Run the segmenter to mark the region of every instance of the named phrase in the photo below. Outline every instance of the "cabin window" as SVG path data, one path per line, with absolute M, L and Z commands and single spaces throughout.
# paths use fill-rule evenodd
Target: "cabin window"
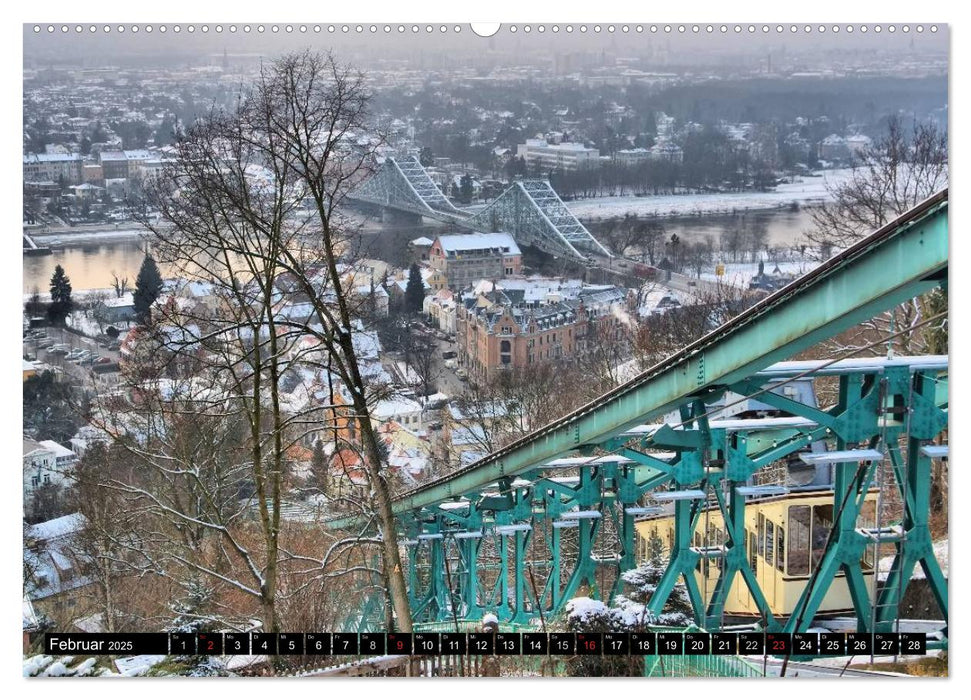
M 872 501 L 865 501 L 861 507 L 859 518 L 859 526 L 865 528 L 872 528 L 876 526 L 876 521 L 875 517 L 876 511 L 876 504 Z M 861 559 L 861 567 L 863 571 L 872 571 L 874 564 L 874 554 L 876 547 L 867 546 L 864 549 Z
M 810 534 L 811 512 L 810 506 L 789 506 L 788 513 L 788 536 L 789 540 L 788 547 L 788 576 L 805 576 L 810 574 Z
M 774 524 L 770 519 L 765 521 L 765 559 L 770 568 L 774 563 L 774 541 L 775 529 Z
M 825 553 L 826 546 L 833 523 L 833 508 L 831 504 L 813 506 L 813 517 L 811 535 L 811 565 L 810 572 L 814 571 L 821 561 Z
M 765 558 L 765 519 L 764 515 L 760 513 L 758 516 L 757 533 L 757 538 L 758 546 L 757 553 L 760 558 Z
M 719 527 L 714 527 L 713 534 L 713 546 L 718 547 L 724 547 L 727 541 L 726 531 Z M 722 566 L 723 553 L 719 553 L 714 562 L 716 570 L 721 572 Z
M 756 535 L 746 530 L 748 541 L 748 553 L 750 568 L 754 573 L 757 569 L 757 554 Z
M 784 572 L 785 568 L 784 564 L 785 560 L 785 530 L 780 524 L 776 529 L 777 544 L 776 549 L 777 554 L 776 561 L 776 566 L 778 570 Z

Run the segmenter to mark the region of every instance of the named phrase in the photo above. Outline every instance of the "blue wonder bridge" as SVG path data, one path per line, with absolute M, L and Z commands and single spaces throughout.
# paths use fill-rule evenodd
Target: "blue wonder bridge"
M 947 645 L 948 584 L 934 553 L 929 524 L 933 461 L 947 458 L 948 393 L 946 356 L 880 358 L 848 356 L 831 360 L 785 361 L 800 352 L 948 282 L 948 194 L 944 190 L 667 359 L 588 404 L 464 468 L 403 493 L 394 502 L 415 624 L 479 619 L 490 611 L 509 624 L 553 619 L 571 598 L 583 595 L 609 602 L 625 586 L 620 574 L 639 566 L 637 526 L 660 511 L 672 526 L 665 550 L 666 568 L 648 604 L 649 612 L 660 614 L 679 581 L 685 585 L 696 625 L 710 631 L 725 629 L 729 592 L 743 588 L 756 618 L 770 632 L 805 632 L 839 589 L 849 602 L 845 611 L 860 632 L 896 631 L 904 595 L 918 566 L 945 620 L 936 637 Z M 427 189 L 426 178 L 406 161 L 391 161 L 364 189 L 373 202 L 409 203 L 415 214 L 438 216 L 484 230 L 512 230 L 551 249 L 593 252 L 598 246 L 546 185 L 518 182 L 490 206 L 470 218 Z M 782 526 L 776 541 L 746 521 L 746 507 L 791 490 L 762 478 L 771 467 L 787 461 L 809 469 L 826 467 L 824 495 L 829 513 L 823 540 L 804 544 L 814 549 L 812 571 L 787 583 L 793 597 L 782 614 L 753 550 L 776 547 L 782 564 Z M 863 514 L 874 493 L 900 504 L 901 519 L 889 524 Z M 817 380 L 831 383 L 834 405 L 822 407 L 790 387 Z M 724 417 L 726 408 L 739 396 L 768 408 L 757 417 Z M 866 551 L 894 554 L 881 585 L 874 584 L 874 564 Z M 328 520 L 331 530 L 361 531 L 360 515 Z M 716 517 L 721 535 L 699 542 L 697 530 Z M 696 571 L 710 574 L 714 586 L 703 591 Z M 366 627 L 370 612 L 357 611 L 357 625 Z
M 450 223 L 474 231 L 511 233 L 518 243 L 534 246 L 552 255 L 585 262 L 589 255 L 611 257 L 609 251 L 601 245 L 567 208 L 546 180 L 523 180 L 514 182 L 497 198 L 484 208 L 474 213 L 456 208 L 438 188 L 415 156 L 388 157 L 374 174 L 349 195 L 350 200 L 413 218 L 426 217 Z

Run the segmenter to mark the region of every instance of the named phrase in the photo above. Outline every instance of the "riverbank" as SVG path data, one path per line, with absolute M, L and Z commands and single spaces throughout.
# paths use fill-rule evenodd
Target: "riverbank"
M 149 234 L 148 230 L 133 223 L 129 222 L 116 229 L 95 228 L 78 230 L 68 229 L 49 232 L 30 232 L 31 237 L 36 243 L 52 248 L 65 247 L 84 243 L 141 240 Z

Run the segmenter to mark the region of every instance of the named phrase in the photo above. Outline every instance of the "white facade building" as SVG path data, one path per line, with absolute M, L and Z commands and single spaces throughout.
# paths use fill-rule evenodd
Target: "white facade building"
M 25 437 L 23 441 L 23 493 L 25 506 L 30 503 L 36 491 L 45 484 L 53 484 L 57 486 L 63 486 L 67 481 L 67 474 L 77 460 L 76 453 L 52 440 L 47 440 L 38 442 Z
M 517 156 L 524 159 L 528 167 L 535 167 L 545 169 L 558 169 L 564 171 L 576 170 L 585 167 L 593 167 L 599 165 L 599 149 L 589 148 L 580 143 L 565 142 L 557 144 L 551 144 L 545 139 L 527 139 L 526 143 L 517 146 Z

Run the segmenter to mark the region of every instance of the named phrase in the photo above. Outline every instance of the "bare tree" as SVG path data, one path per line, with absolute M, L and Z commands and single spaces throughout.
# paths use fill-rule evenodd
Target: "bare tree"
M 422 397 L 426 397 L 432 393 L 435 383 L 442 376 L 442 371 L 435 356 L 438 346 L 427 332 L 422 332 L 416 329 L 405 329 L 402 335 L 404 360 L 417 377 L 417 383 L 415 387 L 420 393 Z
M 812 228 L 804 234 L 810 246 L 809 253 L 823 259 L 849 246 L 948 185 L 947 134 L 932 123 L 916 123 L 909 134 L 898 117 L 889 118 L 886 135 L 863 151 L 849 180 L 832 188 L 830 193 L 834 201 L 812 210 Z M 880 336 L 914 327 L 924 319 L 947 309 L 947 291 L 936 290 L 856 327 L 852 333 L 844 335 L 834 341 L 840 348 L 864 346 Z M 947 352 L 947 318 L 918 331 L 903 334 L 886 350 L 906 354 Z
M 638 242 L 638 248 L 640 249 L 642 262 L 645 257 L 651 265 L 655 265 L 658 261 L 661 249 L 666 232 L 662 223 L 658 221 L 649 221 L 643 223 L 643 228 L 640 234 Z
M 338 448 L 357 452 L 368 484 L 366 499 L 351 499 L 364 515 L 364 529 L 377 525 L 377 537 L 353 534 L 315 564 L 320 573 L 346 548 L 364 544 L 377 549 L 399 628 L 412 629 L 382 451 L 369 416 L 371 406 L 386 393 L 362 360 L 367 300 L 353 295 L 354 229 L 340 208 L 348 191 L 369 172 L 379 140 L 368 137 L 367 107 L 369 98 L 362 76 L 339 64 L 333 57 L 302 53 L 286 56 L 267 67 L 231 113 L 212 112 L 177 142 L 175 162 L 156 183 L 153 194 L 166 227 L 149 224 L 162 258 L 185 278 L 204 281 L 212 290 L 205 305 L 164 305 L 159 327 L 166 335 L 159 349 L 180 345 L 179 358 L 196 366 L 192 378 L 204 377 L 215 390 L 202 405 L 216 417 L 235 416 L 245 435 L 238 444 L 245 454 L 232 461 L 252 481 L 260 536 L 257 550 L 246 543 L 219 519 L 240 517 L 237 511 L 186 518 L 173 506 L 174 517 L 190 520 L 186 526 L 207 528 L 242 565 L 247 581 L 238 578 L 222 581 L 260 599 L 267 628 L 278 629 L 277 601 L 280 566 L 291 558 L 280 546 L 280 520 L 289 449 L 307 434 L 341 423 Z M 288 377 L 294 374 L 327 398 L 294 412 L 285 395 Z M 192 416 L 201 411 L 198 399 L 181 410 Z M 160 469 L 172 450 L 152 457 Z M 207 569 L 202 572 L 219 579 L 219 572 Z
M 603 241 L 618 255 L 623 256 L 628 249 L 640 243 L 650 225 L 640 221 L 633 214 L 626 214 L 622 220 L 613 219 L 606 223 L 600 234 Z
M 844 249 L 946 186 L 948 182 L 947 134 L 932 123 L 916 123 L 909 135 L 898 117 L 893 116 L 888 120 L 887 133 L 861 153 L 849 179 L 829 188 L 833 201 L 812 210 L 812 228 L 804 235 L 817 254 L 824 259 L 836 251 Z
M 103 333 L 105 328 L 110 322 L 110 316 L 107 305 L 108 296 L 106 292 L 101 291 L 91 293 L 86 300 L 87 312 L 98 327 L 99 332 Z
M 114 271 L 111 272 L 112 280 L 112 285 L 117 298 L 121 298 L 128 290 L 129 281 L 127 277 L 121 277 Z

